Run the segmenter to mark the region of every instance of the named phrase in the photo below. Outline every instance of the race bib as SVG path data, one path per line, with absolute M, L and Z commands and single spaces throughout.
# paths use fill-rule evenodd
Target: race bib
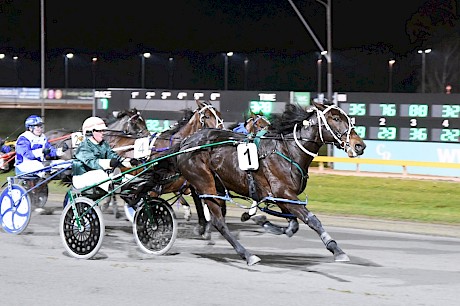
M 140 138 L 135 140 L 134 147 L 134 158 L 138 159 L 148 157 L 150 156 L 150 150 L 151 152 L 149 145 L 149 137 L 143 137 L 145 138 Z
M 244 171 L 247 170 L 257 170 L 259 166 L 258 159 L 257 146 L 253 143 L 242 143 L 237 146 L 239 168 Z
M 80 144 L 84 139 L 83 133 L 81 132 L 75 132 L 71 134 L 72 149 L 73 148 L 75 148 L 79 146 Z

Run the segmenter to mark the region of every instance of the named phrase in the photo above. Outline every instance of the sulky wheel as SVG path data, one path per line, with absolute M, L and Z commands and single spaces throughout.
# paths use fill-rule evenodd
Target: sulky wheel
M 33 207 L 40 208 L 44 207 L 47 201 L 49 192 L 47 182 L 43 183 L 44 179 L 42 178 L 38 178 L 36 179 L 24 179 L 20 181 L 21 185 L 27 190 L 29 190 L 39 184 L 42 183 L 41 185 L 28 193 L 30 197 L 31 203 Z
M 10 190 L 7 186 L 0 195 L 0 221 L 5 232 L 13 234 L 20 234 L 26 229 L 30 221 L 31 215 L 31 202 L 26 190 L 26 189 L 21 186 L 13 183 Z
M 160 198 L 151 198 L 138 208 L 134 216 L 133 231 L 136 242 L 143 252 L 156 255 L 163 255 L 171 248 L 177 236 L 178 230 L 177 221 L 174 212 L 168 203 L 164 200 Z
M 41 186 L 34 190 L 30 193 L 31 197 L 32 204 L 36 207 L 38 208 L 42 208 L 47 202 L 49 190 L 48 189 L 48 185 L 46 184 L 41 185 Z
M 93 200 L 85 197 L 79 197 L 75 199 L 75 207 L 78 215 L 74 214 L 73 205 L 67 204 L 63 210 L 60 221 L 60 228 L 59 228 L 61 239 L 67 252 L 73 257 L 81 259 L 89 259 L 96 255 L 101 246 L 105 232 L 105 228 L 102 213 Z

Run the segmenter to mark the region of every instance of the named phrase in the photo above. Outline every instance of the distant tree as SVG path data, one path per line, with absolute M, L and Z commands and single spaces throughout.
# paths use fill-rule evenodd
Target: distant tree
M 407 24 L 407 32 L 413 44 L 425 49 L 430 47 L 433 51 L 430 55 L 426 57 L 426 85 L 425 92 L 440 93 L 445 92 L 446 85 L 451 85 L 453 89 L 452 92 L 460 92 L 460 37 L 459 33 L 460 28 L 459 17 L 457 14 L 456 0 L 444 1 L 446 0 L 429 0 L 414 14 Z
M 446 85 L 452 85 L 452 92 L 460 92 L 460 36 L 457 32 L 448 37 L 445 37 L 440 41 L 433 44 L 433 57 L 430 57 L 430 65 L 427 64 L 426 76 L 427 76 L 426 92 L 441 93 L 446 92 Z

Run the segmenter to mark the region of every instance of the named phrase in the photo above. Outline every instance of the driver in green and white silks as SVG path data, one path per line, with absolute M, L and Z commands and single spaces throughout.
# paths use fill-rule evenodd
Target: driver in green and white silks
M 109 175 L 107 171 L 122 165 L 125 167 L 131 167 L 137 160 L 124 159 L 115 152 L 103 138 L 103 134 L 107 127 L 104 121 L 98 117 L 89 117 L 83 122 L 82 131 L 86 137 L 79 146 L 76 151 L 72 169 L 73 171 L 72 183 L 75 188 L 79 189 L 93 185 L 108 179 Z M 109 191 L 110 181 L 97 185 L 102 189 L 107 192 Z

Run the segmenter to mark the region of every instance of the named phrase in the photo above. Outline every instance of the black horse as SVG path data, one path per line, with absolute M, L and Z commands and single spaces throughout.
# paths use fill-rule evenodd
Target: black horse
M 222 214 L 222 210 L 228 197 L 228 191 L 232 191 L 240 195 L 252 198 L 260 204 L 266 203 L 277 206 L 279 211 L 272 210 L 272 214 L 291 219 L 297 218 L 304 222 L 318 234 L 326 247 L 333 254 L 336 261 L 349 261 L 348 257 L 322 226 L 318 218 L 306 208 L 306 203 L 299 200 L 298 196 L 306 187 L 309 166 L 323 144 L 331 143 L 345 150 L 350 158 L 363 154 L 365 147 L 363 140 L 357 135 L 349 118 L 345 112 L 336 106 L 313 103 L 311 108 L 305 109 L 293 104 L 287 104 L 284 113 L 273 118 L 269 132 L 259 139 L 256 145 L 256 152 L 249 150 L 248 138 L 245 135 L 226 130 L 208 129 L 199 131 L 183 141 L 174 151 L 178 169 L 205 202 L 210 210 L 212 224 L 226 239 L 249 266 L 259 262 L 260 258 L 246 250 L 230 231 Z M 241 144 L 248 147 L 242 147 L 242 151 L 237 147 Z

